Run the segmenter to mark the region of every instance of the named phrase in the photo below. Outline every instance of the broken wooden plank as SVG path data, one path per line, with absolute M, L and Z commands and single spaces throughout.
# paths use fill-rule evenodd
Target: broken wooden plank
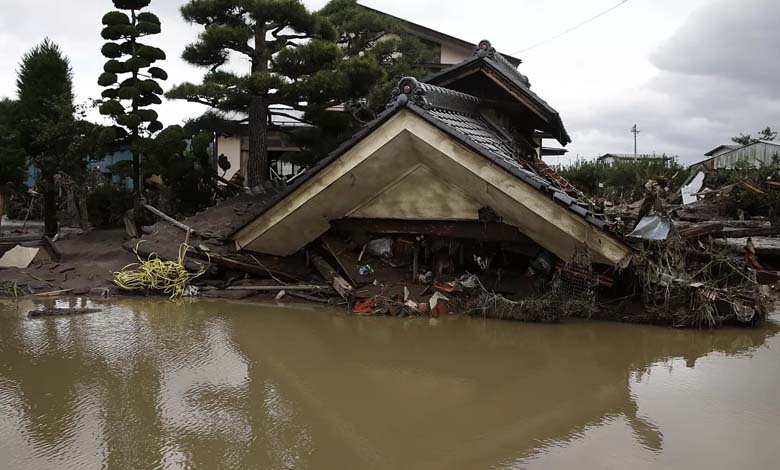
M 45 246 L 50 255 L 53 260 L 60 262 L 63 256 L 61 250 L 55 246 L 53 241 L 47 236 L 43 234 L 42 239 L 43 245 Z
M 722 232 L 724 228 L 723 224 L 719 223 L 712 223 L 714 224 L 701 225 L 697 225 L 691 226 L 687 228 L 679 230 L 680 236 L 684 239 L 699 238 L 705 236 L 710 235 L 717 232 Z
M 754 237 L 752 239 L 755 249 L 757 255 L 762 256 L 780 256 L 780 239 L 776 238 L 760 237 Z M 716 245 L 724 247 L 735 253 L 744 254 L 748 238 L 725 238 L 723 239 L 717 239 L 712 242 Z
M 32 235 L 10 236 L 0 236 L 0 243 L 5 244 L 16 244 L 28 242 L 37 242 L 41 241 L 41 234 L 34 234 Z
M 312 254 L 312 262 L 315 268 L 333 287 L 343 299 L 350 301 L 354 292 L 354 287 L 347 281 L 331 266 L 320 256 L 316 254 Z
M 203 253 L 190 249 L 187 255 L 202 260 L 207 260 L 224 269 L 242 272 L 264 279 L 272 279 L 275 277 L 282 278 L 288 281 L 301 282 L 295 277 L 280 271 L 270 270 L 263 266 L 256 264 L 247 263 L 216 254 L 212 252 L 208 253 Z
M 33 296 L 38 297 L 52 297 L 64 295 L 72 293 L 75 289 L 65 289 L 61 290 L 58 290 L 52 291 L 33 294 Z
M 767 227 L 763 228 L 756 228 L 734 229 L 725 229 L 718 233 L 712 235 L 713 237 L 720 238 L 737 238 L 760 237 L 780 235 L 780 227 Z
M 357 281 L 359 274 L 359 269 L 355 263 L 350 263 L 345 254 L 348 250 L 344 243 L 333 237 L 324 236 L 320 239 L 324 248 L 336 262 L 342 273 L 344 273 L 348 281 L 353 285 L 358 285 Z

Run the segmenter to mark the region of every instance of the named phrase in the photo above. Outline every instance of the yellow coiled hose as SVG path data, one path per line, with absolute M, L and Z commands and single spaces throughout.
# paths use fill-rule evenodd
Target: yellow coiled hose
M 196 279 L 207 272 L 207 267 L 202 267 L 198 273 L 190 273 L 184 266 L 186 254 L 190 246 L 183 244 L 179 246 L 179 253 L 177 261 L 163 261 L 154 253 L 150 254 L 147 260 L 143 260 L 138 253 L 138 244 L 134 251 L 140 262 L 125 266 L 121 271 L 114 273 L 114 282 L 120 289 L 128 291 L 138 291 L 149 290 L 163 293 L 170 296 L 171 301 L 184 297 L 192 280 Z

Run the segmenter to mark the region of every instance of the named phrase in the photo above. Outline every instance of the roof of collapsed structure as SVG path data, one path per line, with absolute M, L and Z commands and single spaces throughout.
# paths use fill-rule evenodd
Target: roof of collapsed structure
M 294 185 L 282 190 L 270 189 L 262 196 L 243 196 L 232 204 L 238 204 L 241 208 L 234 208 L 235 217 L 229 221 L 212 226 L 211 233 L 219 238 L 227 238 L 264 213 L 333 162 L 402 109 L 408 109 L 472 150 L 547 196 L 597 228 L 602 229 L 608 228 L 606 215 L 595 213 L 588 203 L 570 196 L 560 185 L 538 174 L 532 164 L 518 156 L 516 147 L 508 131 L 502 128 L 481 113 L 480 100 L 474 96 L 419 82 L 413 78 L 406 78 L 401 81 L 395 97 L 386 110 L 308 171 Z
M 500 124 L 493 113 L 487 112 L 490 107 L 478 97 L 428 83 L 422 83 L 413 78 L 404 78 L 399 84 L 387 109 L 303 175 L 294 185 L 286 188 L 269 187 L 260 195 L 244 195 L 222 203 L 191 218 L 189 222 L 204 229 L 206 236 L 225 240 L 231 238 L 332 164 L 402 110 L 410 111 L 470 150 L 552 200 L 595 228 L 609 231 L 609 224 L 605 215 L 596 213 L 587 202 L 574 197 L 578 192 L 540 160 L 523 156 L 522 150 L 510 131 Z M 474 57 L 449 69 L 454 70 L 480 62 L 499 68 L 541 106 L 560 123 L 558 115 L 549 105 L 528 89 L 528 80 L 489 46 L 484 40 L 475 51 Z M 557 136 L 564 141 L 570 140 L 561 123 Z M 433 77 L 443 77 L 448 71 Z M 214 217 L 218 213 L 223 215 Z

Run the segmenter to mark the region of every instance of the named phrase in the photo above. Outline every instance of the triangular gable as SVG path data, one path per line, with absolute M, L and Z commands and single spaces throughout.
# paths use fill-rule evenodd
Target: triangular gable
M 425 164 L 419 164 L 386 189 L 347 215 L 347 217 L 358 218 L 420 220 L 479 220 L 479 211 L 483 207 L 463 190 L 452 184 Z
M 577 245 L 585 243 L 591 250 L 594 261 L 624 267 L 630 260 L 631 252 L 623 243 L 595 227 L 587 221 L 540 191 L 532 178 L 522 180 L 504 168 L 504 163 L 490 160 L 464 145 L 457 131 L 448 126 L 434 123 L 434 119 L 422 109 L 403 101 L 384 122 L 329 162 L 272 207 L 262 216 L 237 233 L 234 238 L 238 247 L 272 255 L 287 256 L 298 252 L 330 229 L 330 222 L 364 211 L 385 209 L 374 213 L 404 218 L 403 214 L 391 212 L 392 206 L 382 204 L 382 198 L 404 202 L 399 190 L 423 177 L 440 179 L 441 185 L 431 180 L 432 195 L 437 196 L 449 187 L 457 188 L 455 199 L 462 208 L 491 207 L 510 225 L 562 259 L 570 259 Z M 455 210 L 439 213 L 437 218 L 460 219 L 464 214 Z M 427 216 L 432 214 L 418 209 Z

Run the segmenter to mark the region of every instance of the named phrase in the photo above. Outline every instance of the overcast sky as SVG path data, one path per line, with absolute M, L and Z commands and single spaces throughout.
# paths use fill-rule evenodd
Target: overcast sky
M 533 89 L 559 111 L 573 139 L 569 156 L 593 157 L 608 152 L 633 153 L 633 136 L 629 131 L 634 122 L 640 127 L 639 152 L 678 155 L 688 163 L 740 132 L 753 132 L 767 125 L 780 127 L 780 87 L 776 86 L 780 63 L 774 54 L 780 39 L 780 0 L 630 0 L 608 14 L 567 35 L 525 52 L 517 52 L 551 37 L 615 5 L 619 0 L 479 0 L 363 0 L 364 4 L 474 43 L 486 37 L 502 52 L 517 55 L 525 61 L 520 70 L 530 78 Z M 100 18 L 112 5 L 109 0 L 0 0 L 0 96 L 15 96 L 15 73 L 20 57 L 46 35 L 61 45 L 72 62 L 79 101 L 100 96 L 96 82 L 104 61 L 100 55 Z M 194 39 L 199 30 L 182 22 L 177 10 L 184 0 L 153 0 L 150 8 L 162 18 L 163 32 L 156 44 L 168 51 L 169 59 L 164 66 L 172 76 L 168 84 L 199 80 L 203 72 L 185 64 L 178 58 L 183 47 Z M 158 110 L 166 126 L 200 114 L 202 107 L 180 102 L 166 102 Z M 320 8 L 326 0 L 305 0 L 309 8 Z

